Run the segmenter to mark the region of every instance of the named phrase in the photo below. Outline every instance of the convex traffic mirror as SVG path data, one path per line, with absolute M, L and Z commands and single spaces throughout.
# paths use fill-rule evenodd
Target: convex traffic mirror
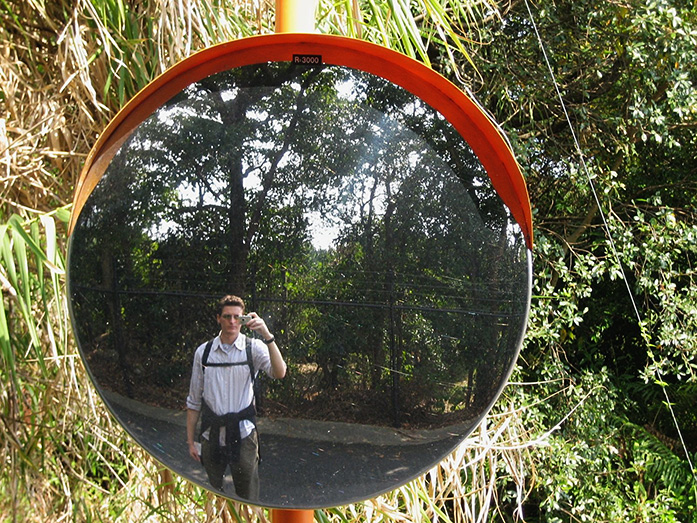
M 403 484 L 437 464 L 461 442 L 483 418 L 503 389 L 521 346 L 530 302 L 531 215 L 522 176 L 498 129 L 469 98 L 425 66 L 392 51 L 360 41 L 317 35 L 278 34 L 239 40 L 203 51 L 166 72 L 131 101 L 108 127 L 88 158 L 76 195 L 71 231 L 68 281 L 72 319 L 82 359 L 108 408 L 138 443 L 169 469 L 212 490 L 205 468 L 190 456 L 186 442 L 186 409 L 196 348 L 219 333 L 215 304 L 222 295 L 236 294 L 265 321 L 287 364 L 286 378 L 275 380 L 260 374 L 254 382 L 260 455 L 258 494 L 251 500 L 226 483 L 224 495 L 267 507 L 319 508 L 367 499 Z M 241 327 L 251 339 L 260 336 Z

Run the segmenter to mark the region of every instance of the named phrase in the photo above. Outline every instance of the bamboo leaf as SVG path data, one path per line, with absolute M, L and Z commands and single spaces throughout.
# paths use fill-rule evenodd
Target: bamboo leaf
M 37 242 L 25 231 L 23 222 L 17 214 L 10 217 L 8 223 L 12 228 L 13 232 L 19 235 L 23 241 L 18 243 L 19 247 L 18 248 L 24 252 L 23 256 L 26 257 L 26 247 L 28 246 L 41 263 L 45 265 L 51 270 L 60 274 L 64 273 L 63 269 L 51 261 Z M 55 229 L 54 231 L 54 239 L 55 237 Z M 27 275 L 28 273 L 28 266 L 27 268 Z
M 6 271 L 9 266 L 5 261 L 0 267 L 3 270 L 0 273 L 0 286 L 3 305 L 0 315 L 0 350 L 2 354 L 2 369 L 9 372 L 11 377 L 11 381 L 17 389 L 15 367 L 15 363 L 14 352 L 12 347 L 7 313 L 8 307 L 7 302 L 17 296 L 12 283 L 6 274 Z M 5 254 L 9 247 L 10 240 L 7 234 L 8 226 L 3 223 L 0 227 L 0 250 L 2 253 L 2 259 L 5 260 Z M 6 298 L 6 291 L 10 296 Z

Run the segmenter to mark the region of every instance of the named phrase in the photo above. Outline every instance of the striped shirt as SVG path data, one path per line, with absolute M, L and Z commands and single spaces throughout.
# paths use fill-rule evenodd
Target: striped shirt
M 223 367 L 207 367 L 204 375 L 201 362 L 207 342 L 199 346 L 195 352 L 189 394 L 187 398 L 187 408 L 200 412 L 203 398 L 213 412 L 217 415 L 240 412 L 252 403 L 254 395 L 249 368 L 247 364 Z M 208 359 L 208 363 L 237 363 L 246 361 L 246 336 L 240 333 L 232 345 L 223 345 L 219 336 L 214 339 Z M 270 375 L 271 365 L 268 348 L 261 340 L 252 339 L 252 358 L 255 371 L 262 371 Z M 241 420 L 240 425 L 241 438 L 247 437 L 255 427 L 249 420 Z M 220 429 L 220 444 L 225 445 L 225 427 Z M 208 430 L 202 436 L 208 439 Z

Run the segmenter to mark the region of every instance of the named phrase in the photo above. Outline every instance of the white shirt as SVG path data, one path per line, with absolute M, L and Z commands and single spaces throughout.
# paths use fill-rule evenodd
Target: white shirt
M 189 394 L 187 398 L 187 409 L 201 411 L 202 398 L 217 416 L 241 411 L 252 403 L 254 395 L 249 368 L 246 364 L 222 367 L 207 367 L 204 374 L 201 363 L 207 342 L 200 345 L 195 351 Z M 223 345 L 219 336 L 214 339 L 208 359 L 208 363 L 233 363 L 246 361 L 246 336 L 240 333 L 232 345 Z M 268 348 L 261 340 L 252 339 L 252 358 L 255 371 L 263 371 L 271 376 L 271 363 Z M 241 437 L 247 437 L 255 427 L 249 420 L 240 420 Z M 220 428 L 220 445 L 225 445 L 225 427 Z M 207 439 L 209 430 L 202 435 Z

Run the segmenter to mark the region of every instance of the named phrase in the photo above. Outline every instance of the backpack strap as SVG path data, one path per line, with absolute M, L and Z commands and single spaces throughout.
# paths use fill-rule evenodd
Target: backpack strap
M 253 363 L 252 350 L 252 341 L 250 337 L 246 337 L 246 342 L 245 346 L 246 354 L 246 361 L 233 363 L 208 363 L 208 360 L 212 346 L 214 342 L 214 339 L 208 341 L 204 350 L 201 362 L 204 375 L 206 367 L 222 367 L 237 366 L 246 364 L 248 367 L 250 372 L 252 387 L 254 387 L 255 383 L 256 374 Z
M 211 339 L 207 344 L 204 350 L 201 363 L 203 372 L 205 375 L 205 369 L 207 365 L 207 361 L 214 341 L 214 339 Z
M 247 363 L 249 368 L 251 379 L 251 383 L 256 396 L 256 391 L 254 390 L 256 374 L 253 363 L 252 350 L 252 341 L 250 337 L 246 337 L 246 345 L 245 347 L 246 351 Z

